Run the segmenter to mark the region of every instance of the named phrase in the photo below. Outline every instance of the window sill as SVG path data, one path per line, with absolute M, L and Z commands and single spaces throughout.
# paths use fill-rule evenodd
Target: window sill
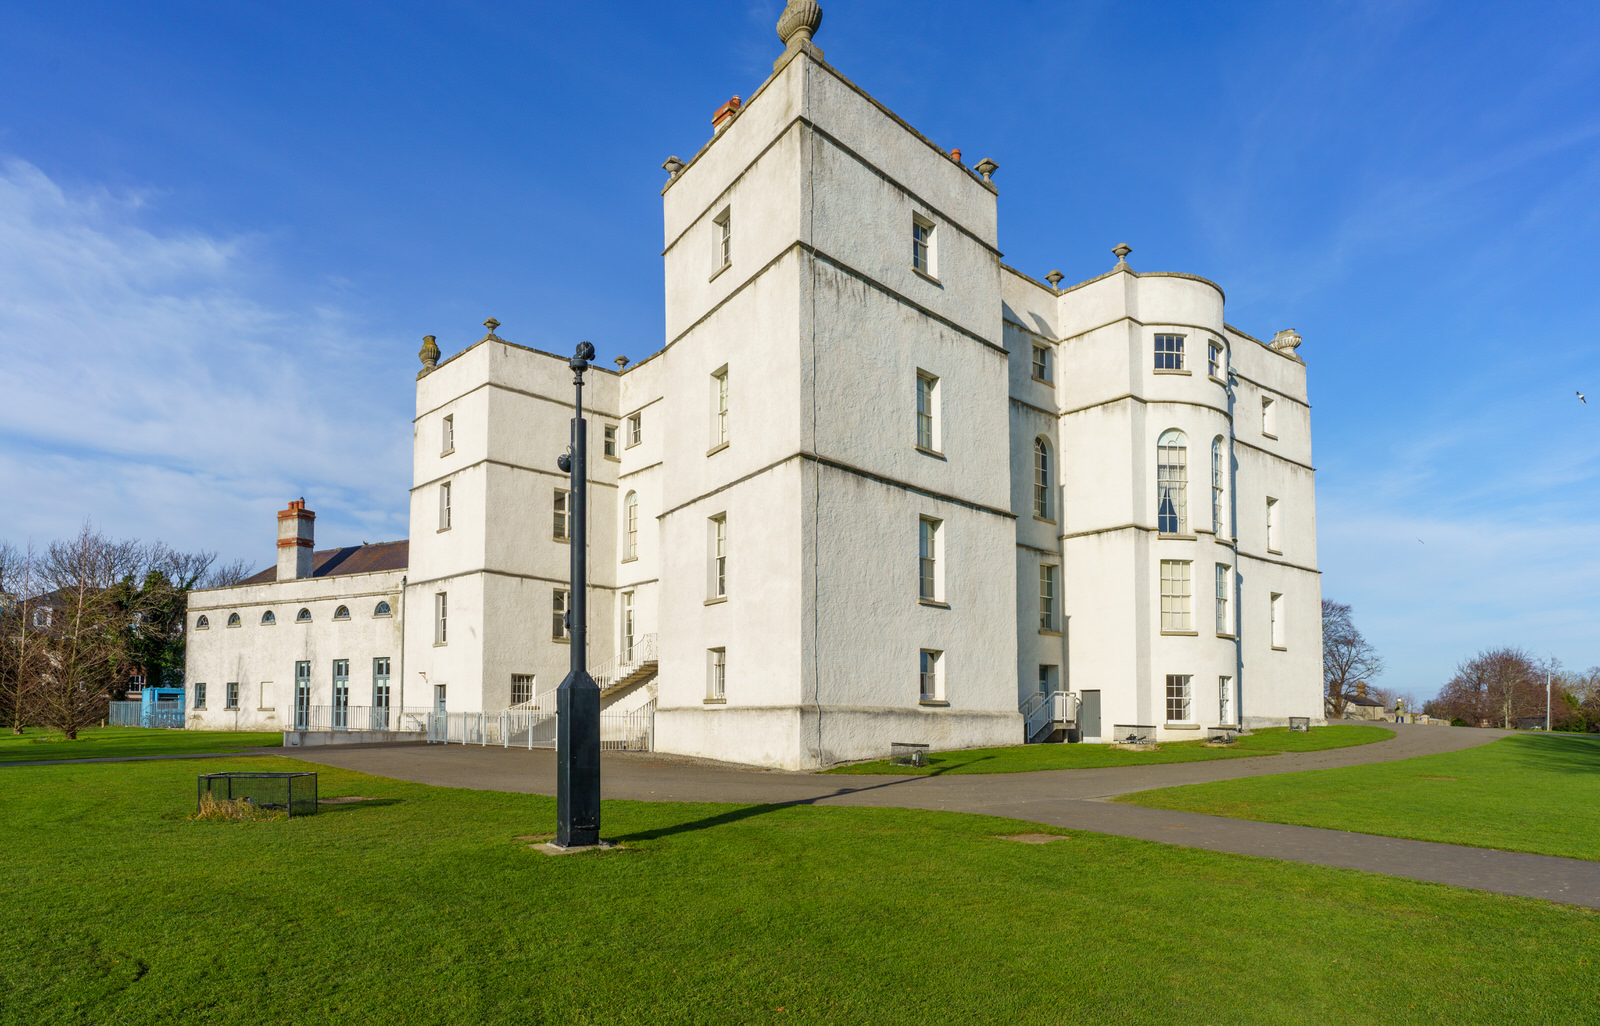
M 1273 440 L 1278 440 L 1278 434 L 1262 431 L 1262 437 Z
M 207 711 L 205 705 L 197 705 L 192 708 L 192 711 L 197 712 L 203 712 Z
M 1157 375 L 1166 375 L 1191 376 L 1193 372 L 1188 369 L 1182 368 L 1154 368 L 1153 373 Z
M 552 643 L 570 645 L 571 642 L 570 637 L 552 637 Z
M 619 560 L 619 563 L 629 563 L 637 561 L 638 557 L 636 556 L 630 556 Z
M 951 608 L 947 602 L 935 600 L 918 598 L 919 605 L 934 608 L 945 609 L 947 610 Z
M 925 271 L 912 266 L 913 273 L 936 286 L 942 288 L 942 282 L 936 277 Z
M 702 605 L 709 606 L 720 604 L 727 602 L 727 597 L 725 596 L 706 598 Z
M 1177 540 L 1192 541 L 1197 540 L 1197 535 L 1190 533 L 1158 533 L 1158 538 L 1164 540 Z
M 1032 518 L 1037 522 L 1048 524 L 1053 526 L 1057 526 L 1057 521 L 1053 519 L 1036 515 Z
M 713 281 L 731 268 L 731 261 L 722 265 L 708 277 L 708 283 Z
M 1058 637 L 1062 637 L 1062 632 L 1048 629 L 1040 629 L 1037 633 L 1042 636 Z
M 1043 378 L 1034 375 L 1031 379 L 1034 382 L 1053 386 L 1053 379 Z
M 625 444 L 624 449 L 630 449 L 636 447 L 642 443 L 640 441 L 628 442 L 630 443 Z
M 1266 551 L 1272 555 L 1282 555 L 1282 550 L 1268 547 Z
M 1200 729 L 1200 724 L 1189 722 L 1182 722 L 1168 721 L 1163 725 L 1166 730 L 1183 730 L 1187 731 Z
M 275 707 L 259 707 L 254 711 L 265 713 L 270 713 L 275 712 Z
M 436 530 L 436 534 L 448 532 L 453 529 L 450 527 L 442 527 Z
M 437 648 L 442 647 L 447 647 L 447 642 L 437 641 L 433 643 L 433 647 Z
M 557 543 L 570 544 L 570 537 L 552 536 L 552 540 Z
M 602 458 L 608 461 L 621 463 L 620 457 L 613 455 L 606 455 Z
M 1227 386 L 1227 381 L 1223 378 L 1213 375 L 1208 374 L 1209 380 L 1223 386 L 1225 389 Z
M 240 706 L 225 706 L 223 711 L 240 711 Z
M 718 698 L 714 697 L 708 697 L 702 700 L 704 705 L 726 705 L 727 701 L 725 697 Z
M 1164 636 L 1199 637 L 1199 632 L 1192 630 L 1163 630 L 1159 633 Z
M 453 447 L 448 449 L 444 450 L 439 454 L 441 458 L 452 455 L 457 451 Z
M 919 698 L 919 706 L 926 707 L 943 708 L 948 707 L 950 703 L 946 700 L 926 698 Z
M 709 457 L 728 448 L 730 442 L 724 441 L 706 451 L 706 456 Z
M 1219 639 L 1232 641 L 1237 640 L 1237 636 L 1231 633 L 1217 632 L 1215 636 Z
M 1287 650 L 1286 646 L 1278 645 L 1274 645 L 1270 647 L 1272 651 L 1286 652 Z
M 229 629 L 237 628 L 243 625 L 241 624 L 230 624 L 225 626 Z
M 947 461 L 947 457 L 941 452 L 918 444 L 915 448 L 918 452 L 933 458 L 943 461 Z

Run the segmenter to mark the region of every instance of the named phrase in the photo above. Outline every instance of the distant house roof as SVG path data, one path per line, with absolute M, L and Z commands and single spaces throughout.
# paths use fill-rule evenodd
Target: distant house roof
M 1382 701 L 1366 697 L 1351 697 L 1346 700 L 1348 705 L 1355 705 L 1367 707 L 1376 707 L 1381 708 L 1385 706 Z
M 315 578 L 403 570 L 408 567 L 409 539 L 318 551 L 313 553 L 313 568 L 311 577 Z M 277 582 L 277 567 L 272 566 L 240 582 L 238 586 L 248 586 Z

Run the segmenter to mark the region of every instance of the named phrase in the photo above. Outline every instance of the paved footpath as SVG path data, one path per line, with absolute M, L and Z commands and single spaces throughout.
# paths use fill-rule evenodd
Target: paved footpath
M 603 798 L 629 800 L 878 806 L 978 813 L 1198 848 L 1364 871 L 1600 908 L 1600 861 L 1578 860 L 1145 808 L 1104 801 L 1117 794 L 1209 781 L 1396 760 L 1474 747 L 1508 735 L 1506 731 L 1390 724 L 1398 735 L 1390 741 L 1344 749 L 1192 763 L 986 775 L 910 776 L 846 776 L 765 771 L 642 753 L 605 753 L 602 772 Z M 433 785 L 553 795 L 556 759 L 553 751 L 404 744 L 301 748 L 291 754 L 301 760 Z

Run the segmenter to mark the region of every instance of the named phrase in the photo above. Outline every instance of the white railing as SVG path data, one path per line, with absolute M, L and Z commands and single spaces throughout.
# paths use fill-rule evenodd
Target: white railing
M 600 665 L 591 671 L 591 676 L 603 692 L 614 682 L 626 679 L 644 665 L 658 662 L 658 634 L 651 633 L 634 637 L 631 646 L 624 646 L 617 656 Z
M 1069 692 L 1057 690 L 1046 693 L 1042 692 L 1028 696 L 1019 708 L 1025 720 L 1025 741 L 1032 741 L 1049 723 L 1074 723 L 1077 717 L 1077 696 Z
M 299 731 L 332 732 L 363 732 L 386 731 L 409 733 L 422 733 L 426 731 L 429 712 L 426 708 L 405 709 L 377 706 L 311 706 L 296 710 L 291 729 Z
M 426 714 L 426 741 L 433 743 L 529 748 L 555 748 L 557 720 L 554 710 L 554 691 L 540 698 L 549 698 L 550 712 L 527 708 L 531 703 L 497 713 L 467 712 Z M 652 751 L 654 718 L 656 700 L 652 699 L 643 706 L 630 712 L 601 711 L 600 716 L 601 750 L 625 750 Z

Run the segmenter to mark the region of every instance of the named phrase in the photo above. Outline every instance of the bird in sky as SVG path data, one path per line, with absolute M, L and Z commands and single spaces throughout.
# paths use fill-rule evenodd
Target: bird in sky
M 1579 391 L 1575 393 L 1580 400 L 1580 402 L 1586 405 L 1587 403 L 1586 398 L 1582 392 Z

